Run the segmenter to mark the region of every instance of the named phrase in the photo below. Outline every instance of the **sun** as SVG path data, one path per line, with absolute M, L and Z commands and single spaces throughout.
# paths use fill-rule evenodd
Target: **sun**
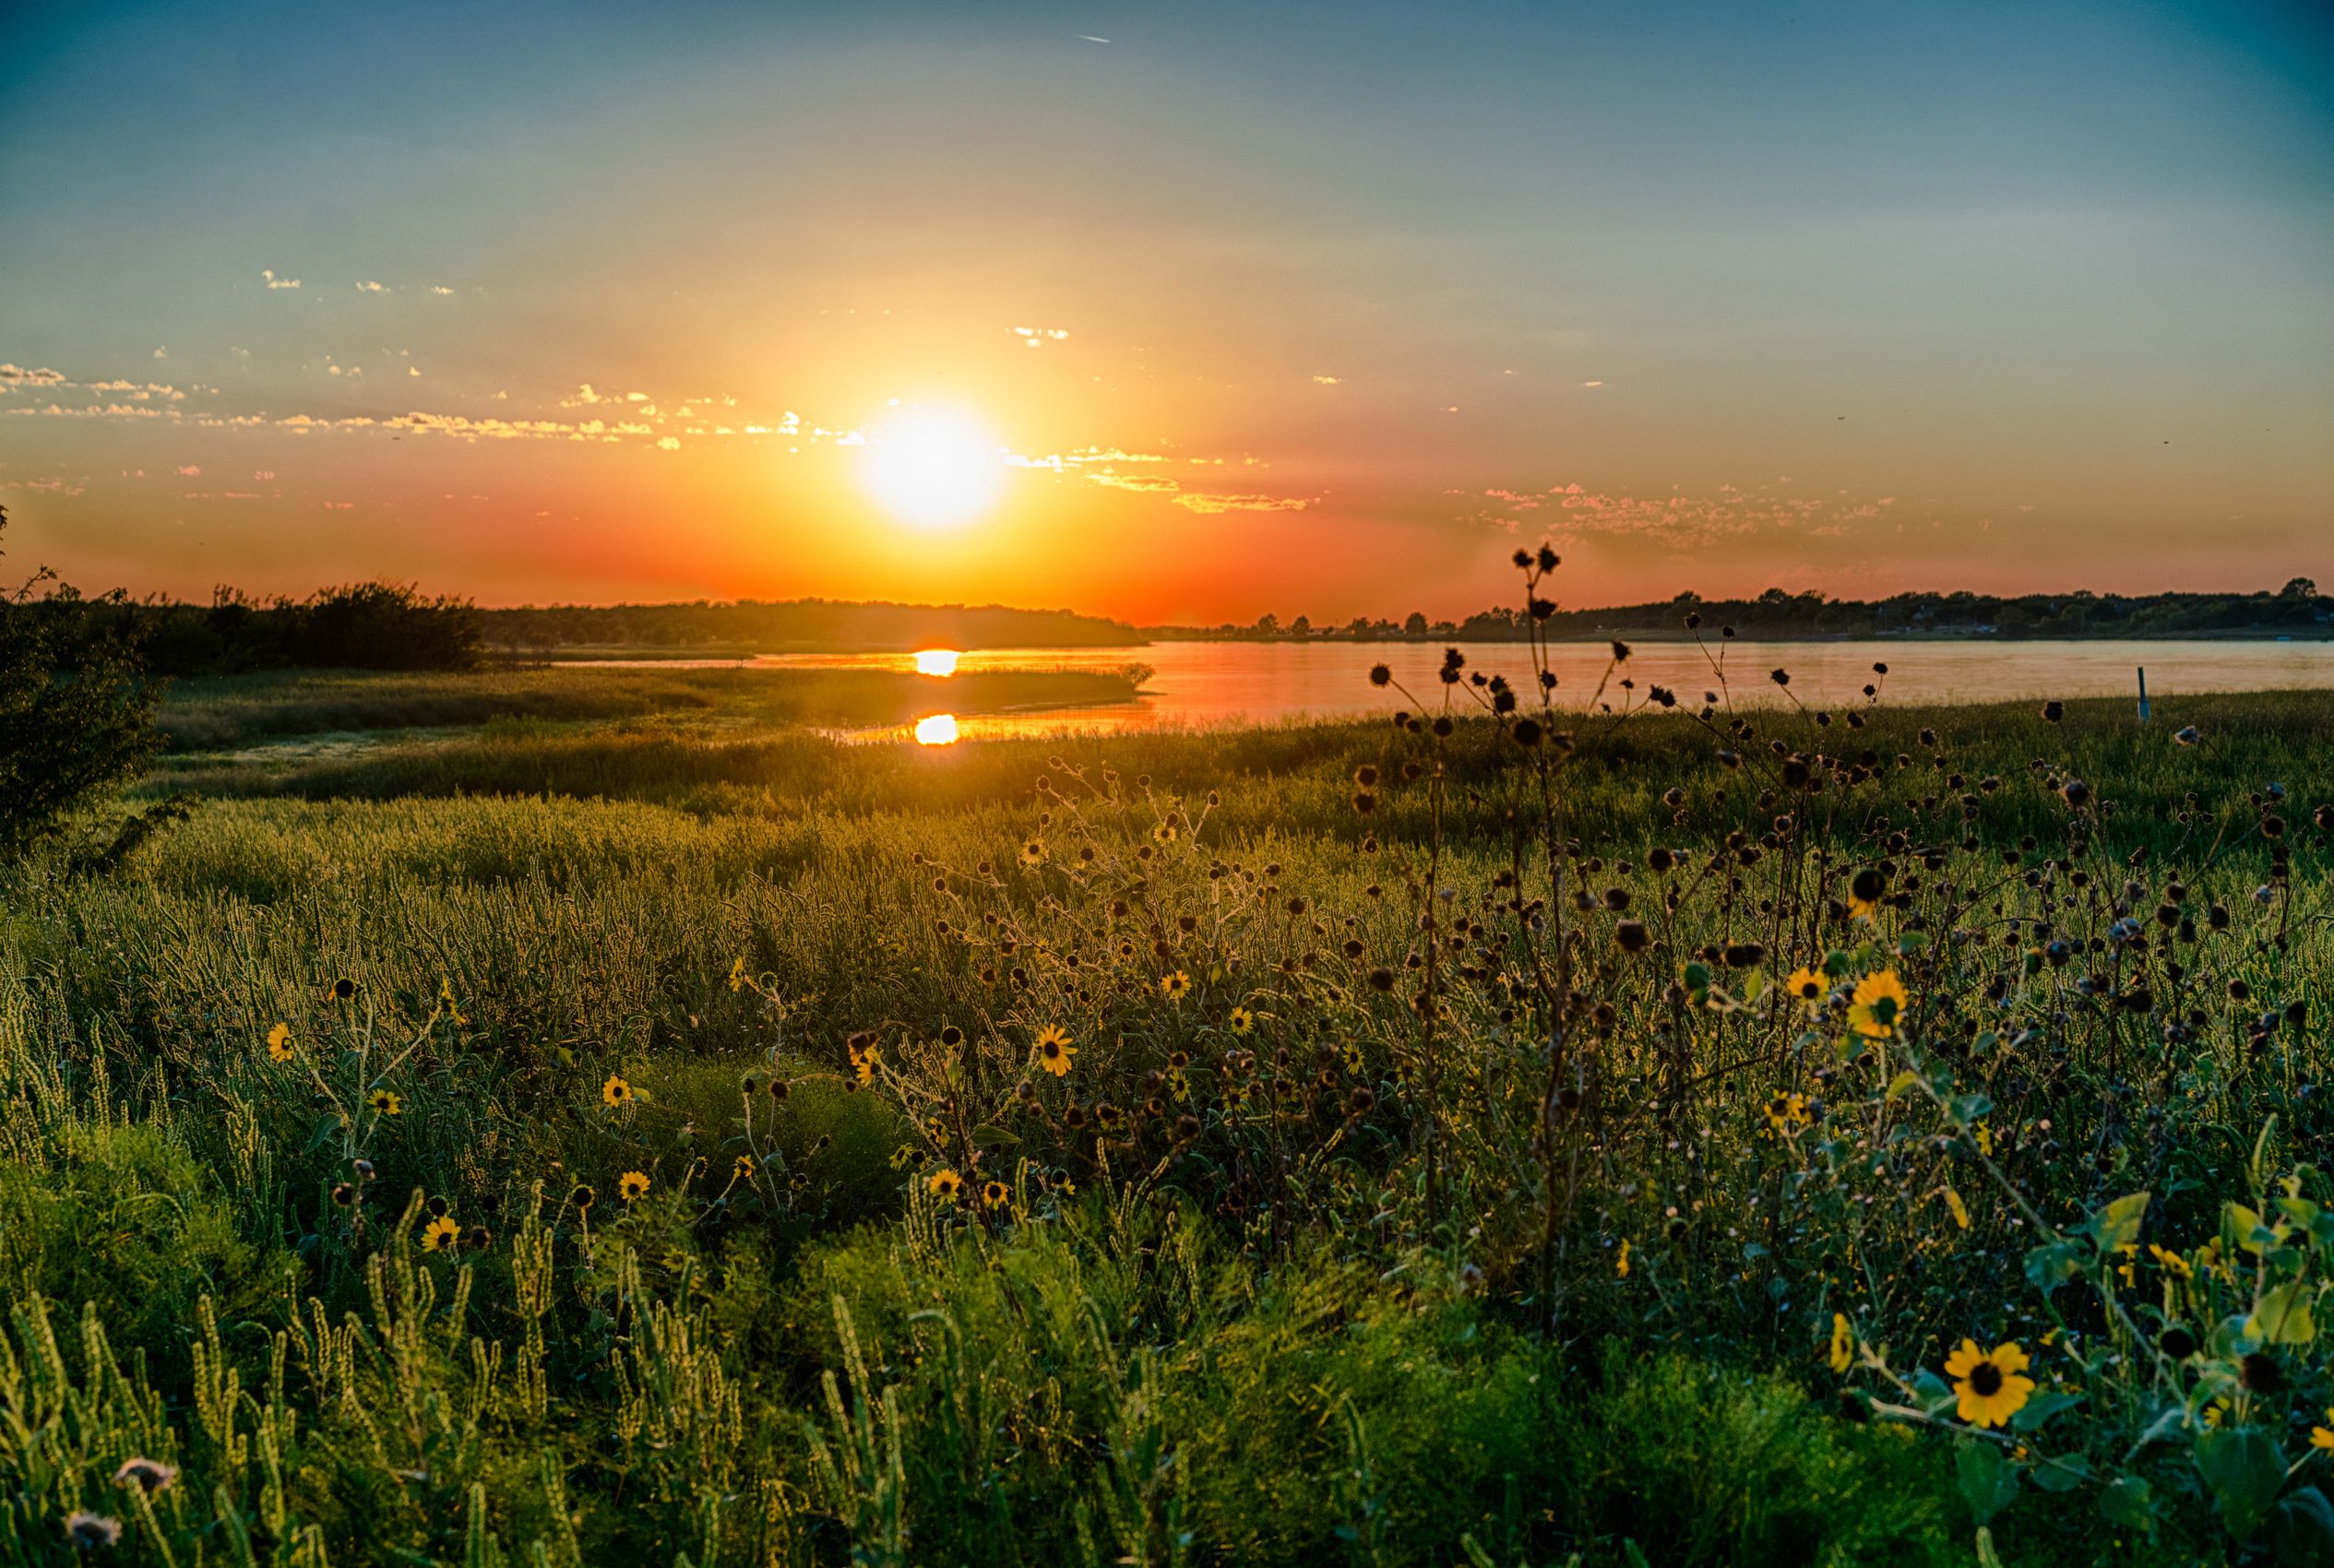
M 921 529 L 938 530 L 962 526 L 986 513 L 994 505 L 1006 474 L 999 446 L 979 422 L 959 410 L 905 408 L 870 432 L 861 457 L 861 481 L 878 504 L 903 523 Z

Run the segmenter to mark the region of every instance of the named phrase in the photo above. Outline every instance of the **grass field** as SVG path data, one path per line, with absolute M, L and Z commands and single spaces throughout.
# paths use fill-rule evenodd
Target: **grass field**
M 2334 1229 L 2320 1158 L 2334 980 L 2334 705 L 2309 694 L 2167 701 L 2145 728 L 2119 703 L 1839 715 L 1649 713 L 1526 740 L 1512 715 L 1465 719 L 926 748 L 835 744 L 803 725 L 895 721 L 909 677 L 555 671 L 468 680 L 335 677 L 218 683 L 173 697 L 170 755 L 135 796 L 196 790 L 194 811 L 101 874 L 59 852 L 15 875 L 0 937 L 0 1274 L 14 1283 L 0 1377 L 0 1558 L 64 1564 L 74 1510 L 120 1520 L 119 1561 L 222 1563 L 1768 1563 L 2323 1561 L 2334 1383 L 2316 1324 Z M 338 754 L 300 750 L 318 731 L 431 729 Z M 140 1456 L 173 1471 L 152 1492 L 117 1471 Z

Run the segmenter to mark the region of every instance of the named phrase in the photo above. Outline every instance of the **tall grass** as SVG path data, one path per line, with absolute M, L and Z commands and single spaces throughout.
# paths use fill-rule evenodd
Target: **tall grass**
M 2225 1561 L 2320 1550 L 2330 1372 L 2309 1316 L 2325 1277 L 2326 1020 L 2333 1004 L 2327 705 L 2295 697 L 2197 698 L 2142 729 L 2109 705 L 1846 716 L 1642 714 L 1534 745 L 1486 703 L 1438 736 L 1439 700 L 1394 697 L 1414 722 L 910 750 L 644 726 L 493 732 L 279 767 L 227 761 L 176 771 L 212 797 L 99 876 L 57 857 L 16 874 L 0 930 L 0 1276 L 12 1281 L 0 1381 L 0 1556 L 64 1564 L 77 1511 L 119 1526 L 118 1560 L 163 1562 L 1744 1562 Z M 2035 1386 L 2000 1427 L 1970 1420 L 1947 1359 L 1966 1338 L 2030 1356 Z M 1877 1029 L 1866 992 L 1887 974 L 1906 997 Z M 135 1456 L 175 1468 L 159 1491 L 115 1474 Z

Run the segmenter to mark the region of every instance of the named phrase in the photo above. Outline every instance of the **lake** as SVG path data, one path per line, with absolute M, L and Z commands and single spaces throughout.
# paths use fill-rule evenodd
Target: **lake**
M 1792 674 L 1790 692 L 1810 707 L 1842 708 L 1864 701 L 1863 686 L 1877 684 L 1883 701 L 1902 705 L 2136 695 L 2141 667 L 2152 699 L 2205 692 L 2334 688 L 2334 641 L 1869 641 L 1761 643 L 1740 640 L 1702 648 L 1682 642 L 1639 643 L 1605 694 L 1606 702 L 1642 701 L 1647 686 L 1664 684 L 1689 704 L 1721 689 L 1739 707 L 1788 701 L 1768 677 L 1779 666 Z M 1367 671 L 1381 661 L 1423 703 L 1439 702 L 1442 644 L 1270 643 L 1192 641 L 1129 647 L 988 649 L 962 652 L 953 661 L 959 671 L 1008 669 L 1116 669 L 1137 661 L 1156 671 L 1136 702 L 1073 709 L 962 718 L 950 739 L 1069 731 L 1114 731 L 1383 714 L 1406 704 L 1398 693 L 1371 687 Z M 1560 704 L 1579 708 L 1589 703 L 1608 669 L 1611 650 L 1603 644 L 1563 643 L 1549 650 Z M 744 662 L 747 668 L 917 669 L 919 656 L 906 653 L 773 654 Z M 1462 643 L 1469 667 L 1529 684 L 1530 649 L 1513 643 Z M 947 712 L 947 678 L 934 677 L 934 712 Z M 737 665 L 737 660 L 682 660 L 658 664 Z M 1637 683 L 1632 693 L 1617 687 L 1624 677 Z M 1722 677 L 1710 659 L 1723 653 Z

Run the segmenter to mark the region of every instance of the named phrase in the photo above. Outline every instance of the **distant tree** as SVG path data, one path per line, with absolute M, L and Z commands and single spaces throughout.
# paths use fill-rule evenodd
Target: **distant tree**
M 1275 612 L 1266 612 L 1258 618 L 1255 624 L 1255 632 L 1260 636 L 1268 636 L 1277 635 L 1280 630 L 1280 622 Z
M 120 621 L 89 613 L 87 604 L 67 588 L 35 601 L 32 588 L 54 578 L 45 569 L 0 600 L 0 859 L 14 859 L 58 828 L 72 813 L 133 774 L 151 749 L 151 720 L 159 692 L 144 679 L 129 636 L 119 629 Z
M 1423 612 L 1411 612 L 1403 624 L 1403 631 L 1406 636 L 1416 637 L 1427 636 L 1429 629 L 1429 624 Z
M 1290 625 L 1289 630 L 1290 635 L 1300 638 L 1309 636 L 1312 632 L 1312 624 L 1308 615 L 1300 613 Z
M 2313 578 L 2306 576 L 2295 576 L 2288 581 L 2280 591 L 2279 598 L 2290 600 L 2314 600 L 2319 597 L 2317 587 Z

